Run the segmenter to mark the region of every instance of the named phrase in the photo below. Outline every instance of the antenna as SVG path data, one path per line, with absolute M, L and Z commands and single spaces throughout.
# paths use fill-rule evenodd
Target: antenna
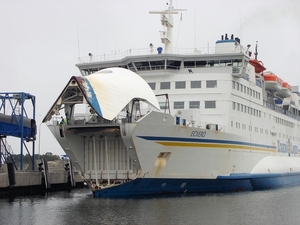
M 258 52 L 257 49 L 258 45 L 258 41 L 256 41 L 255 53 L 254 53 L 256 61 L 257 59 Z
M 163 11 L 150 11 L 149 14 L 161 14 L 161 21 L 162 25 L 166 27 L 166 31 L 160 31 L 161 35 L 161 40 L 162 42 L 165 46 L 165 53 L 171 53 L 172 42 L 172 38 L 173 20 L 173 14 L 178 14 L 179 11 L 186 11 L 186 9 L 174 9 L 172 4 L 172 0 L 170 0 L 170 4 L 166 4 L 169 5 L 168 9 Z
M 239 10 L 240 24 L 240 36 L 241 40 L 243 40 L 242 37 L 242 30 L 241 17 L 241 9 L 239 6 Z
M 194 8 L 194 40 L 195 44 L 194 42 L 195 46 L 195 50 L 197 45 L 197 43 L 196 45 L 197 41 L 197 34 L 196 21 L 197 21 L 196 16 L 196 11 Z
M 77 32 L 78 46 L 78 58 L 80 61 L 80 46 L 79 37 L 79 33 L 78 22 L 77 25 Z

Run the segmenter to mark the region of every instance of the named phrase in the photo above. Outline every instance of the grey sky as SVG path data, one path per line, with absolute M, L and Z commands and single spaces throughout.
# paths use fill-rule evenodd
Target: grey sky
M 1 29 L 0 42 L 0 92 L 27 92 L 37 97 L 36 112 L 38 125 L 72 75 L 81 75 L 75 65 L 78 61 L 78 55 L 86 57 L 90 51 L 93 55 L 124 52 L 129 49 L 147 48 L 151 42 L 156 47 L 161 46 L 159 32 L 162 28 L 158 15 L 150 15 L 149 11 L 166 9 L 166 0 L 66 0 L 62 1 L 38 0 L 0 0 L 0 25 Z M 182 22 L 179 15 L 174 17 L 175 26 L 173 36 L 173 47 L 184 48 L 191 48 L 214 47 L 214 43 L 223 34 L 228 33 L 240 37 L 242 45 L 251 44 L 252 52 L 258 40 L 259 60 L 263 61 L 265 66 L 293 86 L 300 85 L 299 73 L 300 51 L 300 0 L 226 0 L 173 0 L 174 7 L 188 10 L 182 13 Z M 51 150 L 54 154 L 63 154 L 62 150 L 46 127 L 41 125 L 41 154 Z M 13 138 L 8 140 L 14 149 L 14 153 L 19 154 L 19 140 Z M 35 148 L 38 153 L 38 140 Z

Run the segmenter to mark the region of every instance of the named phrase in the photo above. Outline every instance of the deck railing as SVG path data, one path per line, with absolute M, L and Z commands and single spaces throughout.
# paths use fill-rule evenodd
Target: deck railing
M 138 49 L 130 49 L 124 52 L 114 52 L 107 54 L 97 55 L 89 54 L 88 56 L 84 57 L 79 57 L 78 59 L 78 63 L 85 63 L 100 62 L 117 60 L 122 59 L 129 56 L 150 55 L 153 55 L 158 54 L 157 51 L 153 50 L 153 51 L 149 48 L 142 48 Z M 215 52 L 215 48 L 209 47 L 205 48 L 172 48 L 169 54 L 183 54 L 187 55 L 198 54 L 212 54 Z

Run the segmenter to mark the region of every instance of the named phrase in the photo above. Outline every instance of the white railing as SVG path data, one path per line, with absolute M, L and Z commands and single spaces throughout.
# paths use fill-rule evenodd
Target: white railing
M 140 48 L 142 49 L 130 49 L 124 52 L 117 52 L 106 54 L 99 55 L 95 55 L 95 56 L 91 54 L 91 56 L 81 57 L 78 58 L 78 63 L 87 63 L 98 62 L 111 61 L 115 60 L 122 59 L 129 56 L 150 55 L 153 55 L 158 54 L 156 49 L 144 48 Z M 212 54 L 215 52 L 215 48 L 208 47 L 206 48 L 171 48 L 171 52 L 168 54 L 184 54 L 188 55 L 197 54 Z
M 127 123 L 129 122 L 125 111 L 123 111 L 118 114 L 116 118 L 112 120 L 106 120 L 98 116 L 90 114 L 78 115 L 72 117 L 72 119 L 65 124 L 70 126 L 75 125 L 89 125 L 91 126 L 97 124 L 116 124 Z M 210 130 L 214 130 L 220 132 L 226 132 L 226 126 L 221 124 L 210 123 L 208 122 L 196 120 L 186 120 L 184 125 L 183 119 L 186 119 L 184 118 L 180 118 L 180 121 L 178 125 L 190 127 L 200 128 Z M 60 124 L 61 118 L 60 116 L 56 116 L 51 118 L 53 119 L 46 124 L 48 125 L 59 126 Z M 140 119 L 147 114 L 144 110 L 146 109 L 142 108 L 140 109 L 142 110 L 141 115 L 137 116 L 138 115 L 132 115 L 131 122 L 136 122 Z M 174 116 L 174 124 L 176 124 L 176 119 Z

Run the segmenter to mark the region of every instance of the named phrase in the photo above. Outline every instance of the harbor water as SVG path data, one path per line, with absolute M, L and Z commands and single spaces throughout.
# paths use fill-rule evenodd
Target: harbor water
M 76 225 L 89 224 L 207 224 L 211 225 L 226 224 L 252 224 L 279 225 L 287 224 L 291 225 L 300 223 L 300 186 L 296 186 L 286 188 L 261 191 L 214 194 L 189 195 L 191 194 L 177 195 L 121 198 L 103 198 L 99 199 L 93 198 L 89 189 L 78 189 L 71 192 L 62 192 L 50 193 L 45 196 L 17 197 L 10 199 L 0 199 L 0 224 L 13 224 L 48 225 L 57 224 L 61 225 L 68 224 Z

